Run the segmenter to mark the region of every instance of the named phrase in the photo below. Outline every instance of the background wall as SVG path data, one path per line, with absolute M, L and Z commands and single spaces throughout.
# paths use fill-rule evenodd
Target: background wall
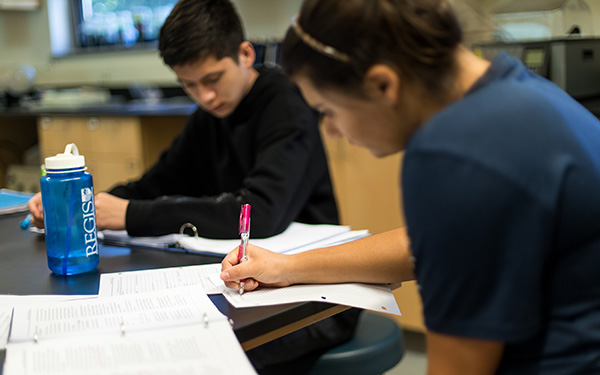
M 48 3 L 53 1 L 61 3 L 69 0 L 43 0 L 41 9 L 34 11 L 0 11 L 0 74 L 17 66 L 22 63 L 30 64 L 37 69 L 36 85 L 41 86 L 72 86 L 85 84 L 112 87 L 123 87 L 132 82 L 154 83 L 160 85 L 174 85 L 174 76 L 162 62 L 156 51 L 130 51 L 122 53 L 108 53 L 85 56 L 73 56 L 55 59 L 51 57 L 48 14 Z M 233 0 L 236 5 L 245 25 L 249 38 L 281 38 L 290 22 L 291 17 L 298 12 L 302 0 Z M 469 2 L 485 11 L 516 0 L 456 0 Z M 594 30 L 596 35 L 600 35 L 600 0 L 586 0 L 591 9 L 594 21 Z M 479 30 L 480 25 L 476 15 L 463 13 L 468 19 L 467 23 Z M 554 0 L 535 0 L 541 2 Z
M 48 12 L 48 2 L 56 1 L 63 2 L 69 0 L 44 0 L 40 10 L 30 11 L 0 11 L 0 75 L 4 72 L 24 63 L 34 66 L 37 70 L 36 85 L 41 86 L 70 86 L 86 84 L 113 87 L 121 87 L 131 82 L 143 82 L 164 85 L 174 85 L 174 77 L 169 68 L 165 66 L 156 51 L 128 51 L 120 53 L 107 53 L 84 56 L 72 56 L 55 59 L 51 57 Z M 242 18 L 249 38 L 281 38 L 285 32 L 292 16 L 298 12 L 302 0 L 233 0 Z

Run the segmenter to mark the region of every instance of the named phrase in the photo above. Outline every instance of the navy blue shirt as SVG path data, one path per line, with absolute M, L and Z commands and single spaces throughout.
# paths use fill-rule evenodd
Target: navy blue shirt
M 426 325 L 429 330 L 444 334 L 506 342 L 498 374 L 600 374 L 600 124 L 596 118 L 554 84 L 530 72 L 518 60 L 503 54 L 496 58 L 487 72 L 462 99 L 437 114 L 412 137 L 407 147 L 402 174 L 404 207 L 416 267 L 415 272 L 423 300 Z

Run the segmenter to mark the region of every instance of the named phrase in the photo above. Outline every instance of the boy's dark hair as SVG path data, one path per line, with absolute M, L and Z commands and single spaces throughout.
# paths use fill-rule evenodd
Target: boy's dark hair
M 212 56 L 219 60 L 225 57 L 231 57 L 237 64 L 238 58 L 239 46 L 245 39 L 242 23 L 232 3 L 228 0 L 180 0 L 175 6 L 165 21 L 160 31 L 158 48 L 165 63 L 171 67 L 195 62 Z
M 330 88 L 361 96 L 364 75 L 372 65 L 382 63 L 394 67 L 405 80 L 416 82 L 427 92 L 436 97 L 444 96 L 454 89 L 452 85 L 455 71 L 455 53 L 462 40 L 462 32 L 448 0 L 304 0 L 297 22 L 300 33 L 292 27 L 288 29 L 282 45 L 280 57 L 285 72 L 293 78 L 298 74 L 305 76 L 319 89 Z M 323 45 L 329 46 L 347 57 L 345 62 L 318 51 L 301 37 L 303 32 Z

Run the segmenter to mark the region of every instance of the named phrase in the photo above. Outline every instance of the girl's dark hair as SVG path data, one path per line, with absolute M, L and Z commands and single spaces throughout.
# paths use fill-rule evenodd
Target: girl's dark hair
M 231 57 L 237 64 L 239 47 L 245 39 L 242 23 L 231 2 L 227 0 L 180 0 L 175 6 L 165 21 L 160 31 L 158 48 L 165 63 L 171 67 L 194 62 L 212 56 L 219 60 L 225 57 Z
M 332 47 L 349 58 L 348 63 L 332 57 L 309 45 L 299 32 L 292 27 L 288 29 L 282 45 L 280 58 L 284 71 L 291 77 L 298 74 L 305 76 L 319 89 L 327 88 L 339 90 L 360 96 L 364 75 L 373 64 L 383 63 L 392 67 L 405 79 L 419 84 L 430 94 L 440 98 L 450 93 L 452 81 L 456 71 L 455 55 L 462 38 L 462 32 L 457 19 L 447 0 L 305 0 L 296 21 L 301 31 L 325 45 Z

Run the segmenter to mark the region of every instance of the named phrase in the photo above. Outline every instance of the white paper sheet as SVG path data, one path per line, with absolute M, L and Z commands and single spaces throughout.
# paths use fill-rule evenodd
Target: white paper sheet
M 101 274 L 99 290 L 99 296 L 129 295 L 132 294 L 197 285 L 201 286 L 207 294 L 220 294 L 226 288 L 219 276 L 221 271 L 221 264 L 218 263 L 193 266 L 173 267 L 167 268 L 125 272 Z
M 31 295 L 27 296 L 13 295 L 0 295 L 0 350 L 5 349 L 8 340 L 12 318 L 13 307 L 21 305 L 25 305 L 39 303 L 47 303 L 56 301 L 69 300 L 88 298 L 96 298 L 95 294 L 91 296 L 87 295 Z
M 197 325 L 144 332 L 129 333 L 125 336 L 107 335 L 74 337 L 57 340 L 41 340 L 36 344 L 20 343 L 8 345 L 3 375 L 99 375 L 109 374 L 182 375 L 209 374 L 213 375 L 230 374 L 257 374 L 244 354 L 227 320 L 210 324 L 208 329 L 201 325 Z
M 362 238 L 367 237 L 369 234 L 368 230 L 360 230 L 356 231 L 350 231 L 338 234 L 329 238 L 325 240 L 314 243 L 304 246 L 299 247 L 286 251 L 285 254 L 295 254 L 314 249 L 324 247 L 335 246 L 344 243 L 353 241 Z
M 0 350 L 5 348 L 8 338 L 12 316 L 12 310 L 13 310 L 12 306 L 4 306 L 0 308 Z
M 346 283 L 342 284 L 321 284 L 297 285 L 281 288 L 263 288 L 240 295 L 236 290 L 228 289 L 222 293 L 231 304 L 237 308 L 271 305 L 308 301 L 334 303 L 397 315 L 401 315 L 398 305 L 388 285 L 363 284 L 359 283 Z
M 35 334 L 41 340 L 56 337 L 63 337 L 80 333 L 92 334 L 110 332 L 116 334 L 152 328 L 159 328 L 203 322 L 205 318 L 212 320 L 221 320 L 226 319 L 214 305 L 201 287 L 186 287 L 169 290 L 163 290 L 152 293 L 143 293 L 130 296 L 118 296 L 19 306 L 15 306 L 9 342 L 32 341 Z

